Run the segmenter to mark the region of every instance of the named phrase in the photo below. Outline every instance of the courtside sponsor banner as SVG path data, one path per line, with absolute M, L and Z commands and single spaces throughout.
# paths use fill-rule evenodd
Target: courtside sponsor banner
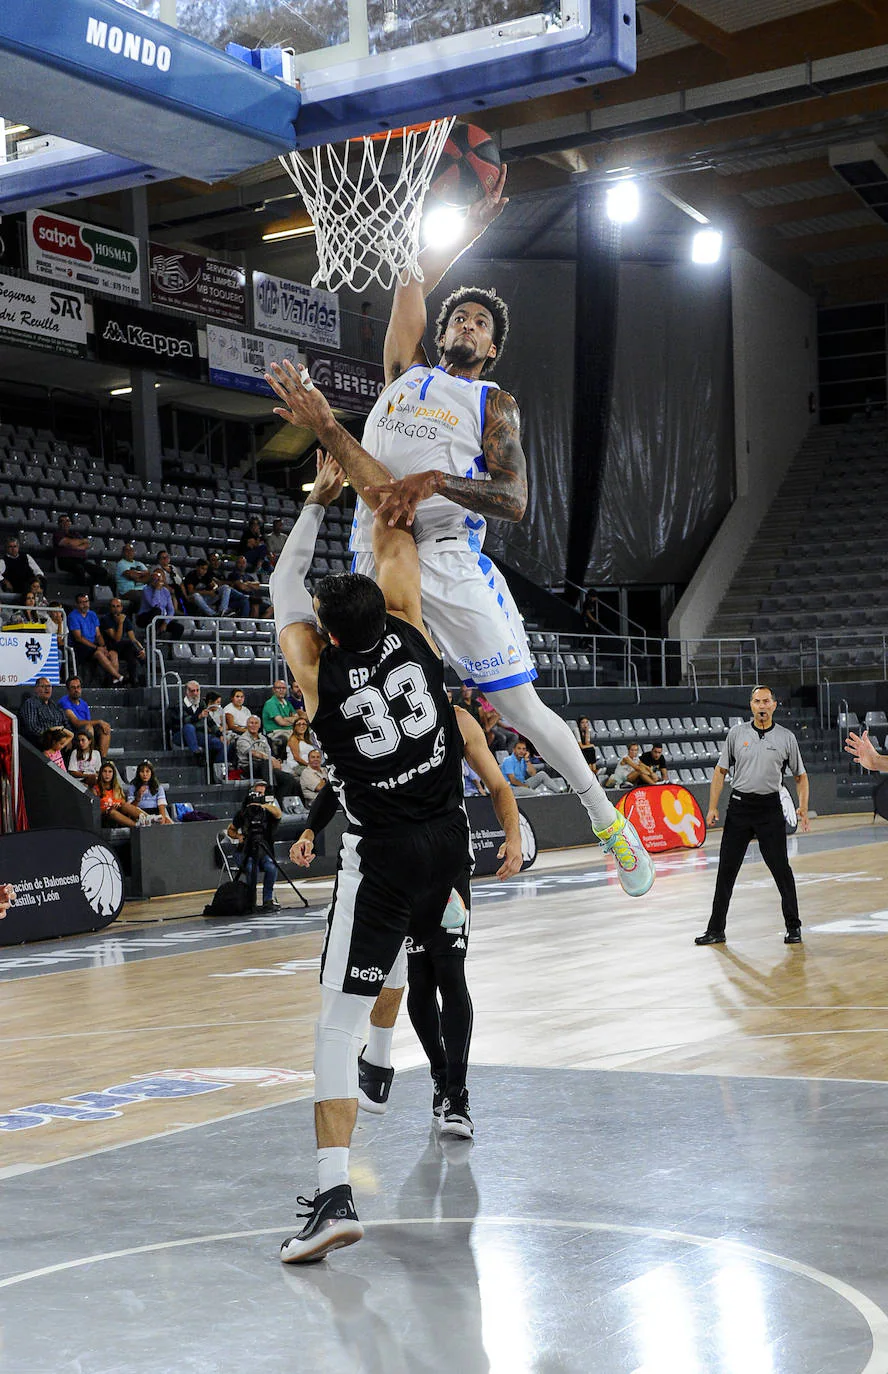
M 300 361 L 300 354 L 289 341 L 261 337 L 213 325 L 207 325 L 207 353 L 210 382 L 215 385 L 270 396 L 274 394 L 263 378 L 273 362 L 281 363 L 286 356 L 294 362 Z
M 254 324 L 256 329 L 309 343 L 338 349 L 340 345 L 340 317 L 338 297 L 333 293 L 259 272 L 252 273 L 254 308 Z
M 87 286 L 96 291 L 132 300 L 140 300 L 139 240 L 124 234 L 84 223 L 45 210 L 33 210 L 27 212 L 26 233 L 28 269 L 32 274 L 58 281 Z
M 243 327 L 246 323 L 247 298 L 245 269 L 240 266 L 161 245 L 149 243 L 149 267 L 151 299 L 154 303 L 202 314 Z
M 75 356 L 85 356 L 87 351 L 87 333 L 84 297 L 78 292 L 0 275 L 0 340 Z
M 0 927 L 0 945 L 18 945 L 31 941 L 41 941 L 102 929 L 115 920 L 123 907 L 124 885 L 119 859 L 94 831 L 60 827 L 5 835 L 3 841 L 4 879 L 15 887 L 16 899 Z
M 0 632 L 0 684 L 7 685 L 36 682 L 38 677 L 45 676 L 52 682 L 59 682 L 59 665 L 58 642 L 55 634 L 36 631 L 14 632 Z
M 616 807 L 635 827 L 646 850 L 651 854 L 676 849 L 701 847 L 706 836 L 706 824 L 700 807 L 691 793 L 681 786 L 667 783 L 661 785 L 635 788 L 620 797 Z
M 379 364 L 337 355 L 323 355 L 309 350 L 307 354 L 307 366 L 312 380 L 318 384 L 331 407 L 368 415 L 385 386 L 384 368 Z
M 164 372 L 196 380 L 201 379 L 201 361 L 199 353 L 197 324 L 191 321 L 123 304 L 113 303 L 96 299 L 93 305 L 96 353 L 99 360 Z

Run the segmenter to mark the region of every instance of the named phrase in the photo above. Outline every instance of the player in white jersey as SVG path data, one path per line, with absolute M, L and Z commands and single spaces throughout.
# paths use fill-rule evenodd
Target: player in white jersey
M 456 290 L 445 302 L 437 321 L 438 363 L 431 365 L 421 343 L 427 326 L 426 297 L 456 259 L 503 209 L 504 168 L 495 191 L 468 211 L 460 244 L 447 252 L 426 247 L 419 256 L 424 278 L 397 285 L 384 350 L 386 385 L 364 427 L 363 448 L 392 473 L 392 481 L 378 489 L 391 525 L 404 518 L 413 526 L 420 560 L 423 617 L 439 646 L 464 683 L 480 688 L 507 722 L 533 741 L 543 758 L 564 777 L 583 802 L 601 846 L 615 857 L 622 886 L 631 895 L 644 896 L 654 880 L 654 867 L 631 823 L 617 812 L 587 764 L 568 725 L 544 704 L 531 684 L 537 676 L 517 608 L 505 580 L 482 550 L 487 516 L 517 522 L 524 516 L 527 499 L 526 463 L 520 440 L 520 417 L 515 399 L 485 378 L 503 349 L 508 331 L 508 308 L 493 292 L 473 287 Z M 373 576 L 370 514 L 360 502 L 352 535 L 353 571 Z M 275 369 L 277 394 L 288 404 L 274 413 L 294 424 L 306 423 L 304 399 L 297 376 Z M 348 447 L 331 427 L 318 437 L 348 470 Z

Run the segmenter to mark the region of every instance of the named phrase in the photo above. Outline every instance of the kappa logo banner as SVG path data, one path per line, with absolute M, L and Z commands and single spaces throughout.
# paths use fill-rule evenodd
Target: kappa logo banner
M 32 274 L 59 281 L 88 286 L 97 291 L 132 300 L 141 300 L 139 242 L 136 238 L 40 210 L 27 212 L 26 233 L 28 269 Z
M 701 809 L 691 793 L 681 786 L 667 783 L 662 785 L 636 788 L 620 797 L 616 807 L 635 827 L 646 850 L 652 854 L 680 848 L 698 849 L 706 838 L 706 825 Z
M 338 296 L 334 293 L 253 271 L 254 322 L 256 329 L 312 344 L 338 349 L 340 345 L 340 318 Z
M 96 300 L 93 305 L 97 356 L 102 361 L 146 368 L 197 380 L 201 379 L 201 361 L 199 351 L 197 325 L 190 321 L 134 307 Z

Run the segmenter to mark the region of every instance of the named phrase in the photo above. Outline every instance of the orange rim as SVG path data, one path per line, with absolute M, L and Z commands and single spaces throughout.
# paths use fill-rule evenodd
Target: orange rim
M 362 143 L 366 140 L 373 142 L 382 141 L 389 137 L 396 138 L 401 138 L 410 133 L 421 133 L 426 131 L 435 123 L 440 123 L 440 120 L 433 120 L 397 128 L 380 130 L 364 135 L 353 137 L 346 141 L 355 144 Z

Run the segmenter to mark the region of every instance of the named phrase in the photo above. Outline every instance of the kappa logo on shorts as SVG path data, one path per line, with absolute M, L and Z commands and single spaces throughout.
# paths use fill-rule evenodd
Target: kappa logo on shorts
M 467 949 L 466 940 L 462 937 L 461 937 L 454 941 L 454 948 L 461 949 Z
M 360 969 L 356 966 L 352 966 L 350 970 L 350 978 L 368 982 L 384 981 L 386 975 L 381 969 L 375 966 L 368 969 Z

